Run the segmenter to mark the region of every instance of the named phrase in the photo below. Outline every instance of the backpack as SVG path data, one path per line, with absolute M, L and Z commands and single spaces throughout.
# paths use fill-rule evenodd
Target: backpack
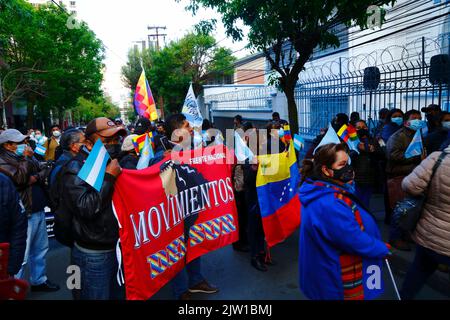
M 69 247 L 73 247 L 74 241 L 72 231 L 73 219 L 73 215 L 69 212 L 61 207 L 60 203 L 61 199 L 60 195 L 64 194 L 64 183 L 62 183 L 61 178 L 67 170 L 68 164 L 75 158 L 72 158 L 64 162 L 61 166 L 54 166 L 56 171 L 58 167 L 60 168 L 58 172 L 52 172 L 51 176 L 56 175 L 50 182 L 50 200 L 52 211 L 54 214 L 54 225 L 53 229 L 56 240 L 62 244 Z

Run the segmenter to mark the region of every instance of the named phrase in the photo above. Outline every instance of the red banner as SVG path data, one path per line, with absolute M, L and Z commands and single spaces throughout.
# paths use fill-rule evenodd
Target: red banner
M 232 155 L 224 145 L 192 151 L 187 155 L 176 158 L 169 156 L 158 163 L 144 170 L 123 170 L 116 183 L 113 198 L 114 208 L 119 222 L 127 299 L 137 300 L 148 299 L 184 268 L 185 264 L 202 255 L 232 243 L 238 240 L 238 223 L 231 176 L 231 161 L 226 161 Z

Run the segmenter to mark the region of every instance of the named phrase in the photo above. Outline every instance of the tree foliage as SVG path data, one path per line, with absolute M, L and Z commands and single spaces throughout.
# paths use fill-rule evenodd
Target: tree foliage
M 93 100 L 89 100 L 83 97 L 79 97 L 76 106 L 72 110 L 74 121 L 77 123 L 87 124 L 87 123 L 95 118 L 100 117 L 106 117 L 112 119 L 114 119 L 120 116 L 120 112 L 118 107 L 112 103 L 110 99 L 104 98 Z
M 146 76 L 148 80 L 153 94 L 156 100 L 163 99 L 165 110 L 169 112 L 179 112 L 187 92 L 190 82 L 193 82 L 194 90 L 198 95 L 209 77 L 219 77 L 229 75 L 233 73 L 232 66 L 235 60 L 230 50 L 222 47 L 217 46 L 216 41 L 212 36 L 204 32 L 197 32 L 188 34 L 179 40 L 170 43 L 160 51 L 150 50 L 141 51 L 133 49 L 129 51 L 127 64 L 122 67 L 123 82 L 134 91 L 139 77 L 142 71 L 141 64 L 141 60 L 146 71 Z
M 231 0 L 227 1 L 215 0 L 191 0 L 186 8 L 195 14 L 200 7 L 205 7 L 215 9 L 221 14 L 227 35 L 238 41 L 243 39 L 244 35 L 241 25 L 249 27 L 247 37 L 250 48 L 264 52 L 273 70 L 277 71 L 279 85 L 287 95 L 290 121 L 294 132 L 298 132 L 298 119 L 294 96 L 294 90 L 300 73 L 311 56 L 315 48 L 340 47 L 339 39 L 335 32 L 335 27 L 341 24 L 348 26 L 357 25 L 363 28 L 367 28 L 369 14 L 366 9 L 372 5 L 382 6 L 386 4 L 394 4 L 395 0 L 292 0 Z
M 70 16 L 59 7 L 52 5 L 42 6 L 35 8 L 23 0 L 0 0 L 0 42 L 3 49 L 3 58 L 6 63 L 6 67 L 0 69 L 0 74 L 2 78 L 5 101 L 23 98 L 27 100 L 30 106 L 37 104 L 42 114 L 48 114 L 51 109 L 57 114 L 61 114 L 65 111 L 76 106 L 79 97 L 96 98 L 102 95 L 101 87 L 104 50 L 102 43 L 88 27 L 84 22 L 77 23 L 75 27 L 69 27 L 68 23 Z M 31 118 L 34 112 L 29 112 Z

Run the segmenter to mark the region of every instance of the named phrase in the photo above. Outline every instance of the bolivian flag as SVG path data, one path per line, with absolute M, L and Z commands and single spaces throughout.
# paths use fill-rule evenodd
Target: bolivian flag
M 258 198 L 262 217 L 263 226 L 267 243 L 271 247 L 284 240 L 294 232 L 300 226 L 300 203 L 298 193 L 298 186 L 300 179 L 293 143 L 290 143 L 289 151 L 278 154 L 266 155 L 258 156 L 259 165 L 256 182 Z

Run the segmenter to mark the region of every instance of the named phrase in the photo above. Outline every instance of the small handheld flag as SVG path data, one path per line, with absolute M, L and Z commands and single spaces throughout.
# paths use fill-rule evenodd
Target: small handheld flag
M 98 139 L 80 171 L 78 177 L 83 180 L 90 185 L 100 192 L 103 182 L 105 174 L 106 168 L 107 163 L 110 157 L 106 149 L 100 139 Z
M 405 153 L 405 158 L 408 159 L 416 156 L 420 156 L 422 154 L 423 150 L 423 144 L 420 130 L 417 130 L 410 144 L 406 150 Z
M 203 119 L 193 90 L 192 83 L 189 88 L 188 92 L 186 96 L 182 110 L 182 113 L 186 118 L 189 122 L 192 127 L 202 127 Z
M 297 151 L 299 151 L 303 149 L 305 145 L 305 141 L 304 140 L 300 135 L 296 134 L 294 136 L 294 146 Z
M 248 147 L 236 131 L 235 132 L 235 154 L 238 160 L 240 161 L 244 161 L 248 158 L 250 162 L 254 157 L 253 153 Z
M 150 87 L 145 75 L 145 71 L 143 70 L 140 77 L 136 88 L 134 100 L 134 104 L 137 113 L 141 116 L 151 120 L 152 121 L 158 119 L 157 111 L 156 110 L 156 106 Z
M 154 148 L 153 135 L 151 132 L 147 134 L 145 133 L 143 134 L 132 138 L 132 141 L 136 152 L 139 156 L 144 147 L 146 137 L 149 137 L 152 144 L 152 148 Z
M 144 169 L 148 167 L 150 159 L 154 158 L 154 156 L 153 149 L 151 148 L 148 135 L 146 135 L 145 139 L 145 143 L 143 148 L 141 154 L 139 161 L 136 168 L 138 170 Z
M 282 137 L 280 136 L 281 139 L 284 144 L 287 145 L 292 141 L 292 138 L 290 130 L 290 126 L 288 125 L 284 125 L 283 129 L 281 129 L 283 133 L 283 135 Z
M 318 146 L 315 149 L 313 153 L 314 155 L 316 151 L 316 150 L 322 146 L 328 144 L 332 143 L 339 144 L 341 143 L 338 136 L 332 126 L 329 123 L 329 127 L 325 135 L 322 139 Z
M 36 147 L 34 151 L 35 153 L 41 156 L 45 156 L 46 150 L 47 149 L 43 146 L 39 144 L 36 144 Z
M 348 126 L 344 124 L 339 130 L 337 134 L 342 140 L 346 142 L 350 149 L 355 151 L 359 154 L 359 151 L 357 147 L 360 142 L 355 128 L 351 125 L 349 124 Z

